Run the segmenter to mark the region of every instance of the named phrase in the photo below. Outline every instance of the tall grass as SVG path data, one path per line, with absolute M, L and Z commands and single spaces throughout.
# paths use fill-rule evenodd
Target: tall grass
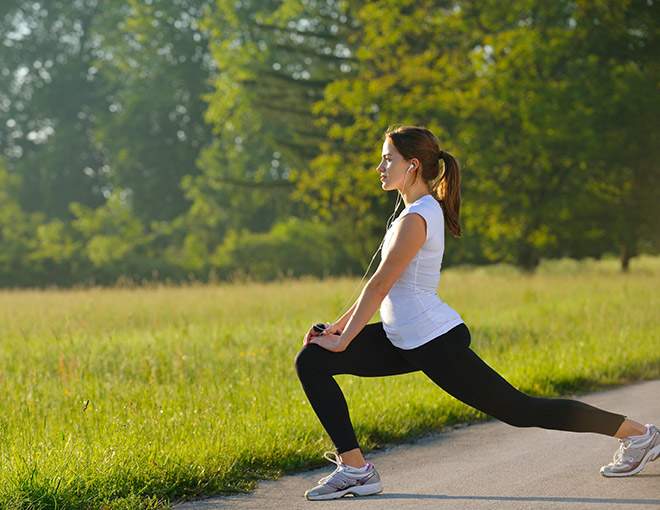
M 250 490 L 258 478 L 276 477 L 288 470 L 325 464 L 320 453 L 333 447 L 306 399 L 295 373 L 294 359 L 301 346 L 303 334 L 312 322 L 335 320 L 350 296 L 358 293 L 356 278 L 319 281 L 305 279 L 269 284 L 0 292 L 0 408 L 0 507 L 5 508 L 102 508 L 106 509 L 165 508 L 172 501 L 212 493 Z M 660 258 L 635 258 L 630 274 L 620 274 L 615 260 L 581 262 L 559 261 L 543 263 L 537 275 L 526 276 L 509 267 L 454 268 L 443 271 L 439 295 L 461 313 L 473 333 L 472 348 L 514 385 L 530 394 L 556 396 L 660 376 Z M 361 446 L 367 450 L 459 422 L 480 420 L 488 417 L 448 396 L 420 372 L 384 378 L 360 378 L 347 375 L 335 376 L 346 395 Z

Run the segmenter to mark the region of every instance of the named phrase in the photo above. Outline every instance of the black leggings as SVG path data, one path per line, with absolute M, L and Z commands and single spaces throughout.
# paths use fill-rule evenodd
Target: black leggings
M 331 352 L 314 343 L 304 346 L 294 359 L 297 373 L 307 397 L 319 419 L 333 442 L 339 454 L 359 447 L 350 419 L 346 400 L 333 375 L 348 374 L 366 377 L 386 376 L 413 372 L 421 370 L 440 387 L 457 399 L 508 424 L 519 427 L 536 427 L 577 432 L 591 432 L 614 436 L 626 417 L 605 411 L 576 400 L 532 397 L 517 390 L 480 358 L 469 347 L 471 339 L 467 325 L 461 324 L 417 348 L 407 350 L 396 347 L 387 338 L 381 322 L 366 325 L 343 352 Z

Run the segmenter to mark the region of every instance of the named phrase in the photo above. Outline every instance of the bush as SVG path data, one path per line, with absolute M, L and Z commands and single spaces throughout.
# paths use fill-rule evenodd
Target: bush
M 328 226 L 316 220 L 303 220 L 299 218 L 290 218 L 275 225 L 268 233 L 255 233 L 244 230 L 238 231 L 233 230 L 229 232 L 224 241 L 216 250 L 212 258 L 212 264 L 222 279 L 242 280 L 246 279 L 263 280 L 270 280 L 307 275 L 322 277 L 338 272 L 343 256 L 337 256 L 337 250 L 342 250 L 340 242 Z

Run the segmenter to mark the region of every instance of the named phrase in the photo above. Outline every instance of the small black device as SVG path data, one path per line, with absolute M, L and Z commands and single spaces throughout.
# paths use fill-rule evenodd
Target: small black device
M 317 323 L 313 325 L 314 332 L 321 333 L 326 329 L 326 325 L 323 323 Z

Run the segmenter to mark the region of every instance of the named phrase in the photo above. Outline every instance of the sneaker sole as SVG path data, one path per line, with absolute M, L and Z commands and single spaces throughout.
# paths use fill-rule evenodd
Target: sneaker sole
M 660 445 L 656 445 L 655 447 L 648 451 L 646 455 L 643 457 L 638 466 L 631 470 L 626 472 L 615 473 L 611 472 L 601 471 L 601 475 L 608 477 L 622 477 L 631 476 L 641 471 L 645 466 L 649 462 L 654 460 L 660 456 Z
M 310 496 L 305 492 L 305 496 L 307 500 L 324 500 L 339 499 L 347 494 L 351 493 L 355 496 L 364 496 L 373 495 L 382 492 L 383 488 L 380 482 L 379 483 L 360 486 L 355 486 L 339 491 L 332 493 L 316 496 Z

